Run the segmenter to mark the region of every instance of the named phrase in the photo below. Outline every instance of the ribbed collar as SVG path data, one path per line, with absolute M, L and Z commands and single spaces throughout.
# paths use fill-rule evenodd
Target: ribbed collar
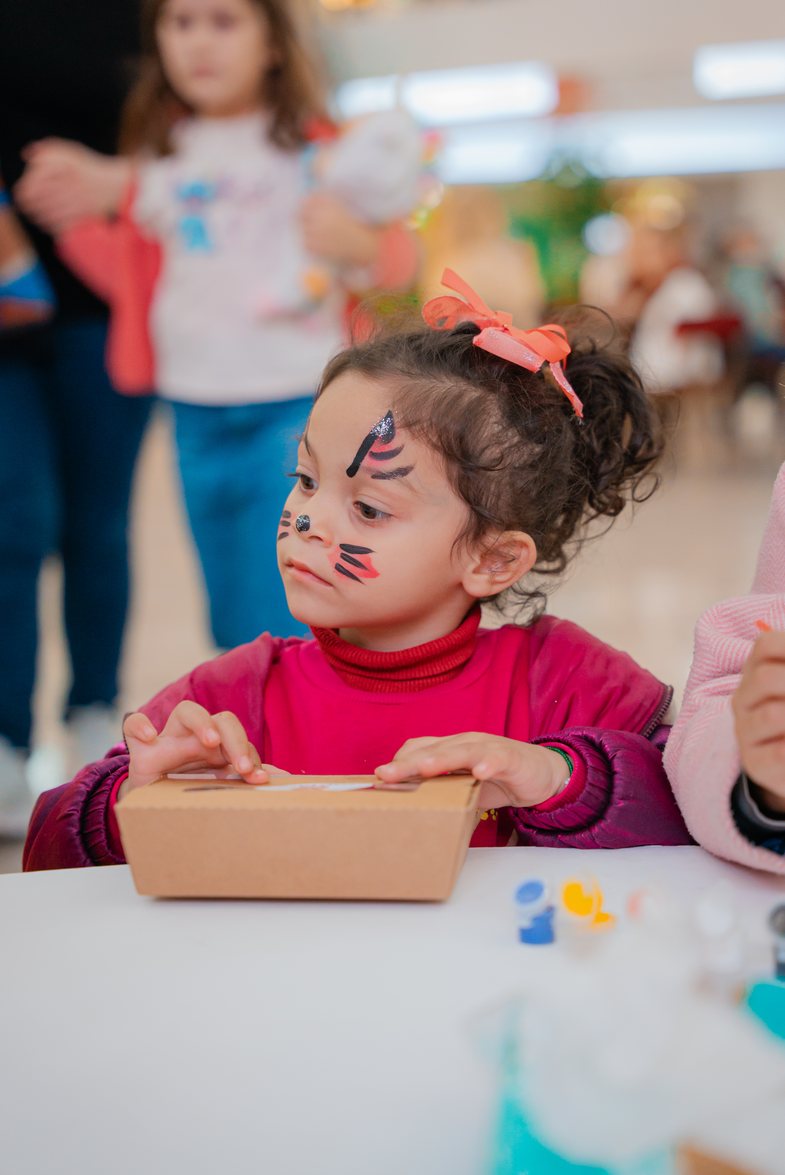
M 401 692 L 421 690 L 447 681 L 456 676 L 474 653 L 481 612 L 477 605 L 468 614 L 459 627 L 449 634 L 413 648 L 389 652 L 364 649 L 344 641 L 334 629 L 312 628 L 313 634 L 332 669 L 349 685 L 372 692 Z

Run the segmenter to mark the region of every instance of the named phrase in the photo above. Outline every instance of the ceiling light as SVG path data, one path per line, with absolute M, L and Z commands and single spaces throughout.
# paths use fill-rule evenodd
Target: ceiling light
M 725 99 L 771 95 L 785 92 L 785 39 L 755 42 L 702 46 L 695 54 L 693 66 L 693 76 L 695 87 L 702 96 L 711 99 Z
M 552 68 L 538 62 L 527 62 L 414 73 L 407 75 L 355 79 L 340 86 L 337 93 L 338 107 L 343 117 L 349 118 L 372 112 L 392 108 L 398 101 L 423 125 L 436 127 L 506 118 L 539 116 L 551 113 L 558 104 L 558 82 Z

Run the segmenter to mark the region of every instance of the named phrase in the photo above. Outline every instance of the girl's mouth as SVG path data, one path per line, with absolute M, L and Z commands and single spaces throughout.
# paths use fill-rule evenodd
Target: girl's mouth
M 308 582 L 330 587 L 333 586 L 328 581 L 319 576 L 304 564 L 298 562 L 293 560 L 288 560 L 285 565 L 286 569 L 304 582 Z

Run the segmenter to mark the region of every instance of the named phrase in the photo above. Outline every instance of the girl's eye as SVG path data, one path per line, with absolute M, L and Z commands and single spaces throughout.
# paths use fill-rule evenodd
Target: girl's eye
M 391 518 L 390 514 L 359 501 L 355 503 L 360 516 L 367 521 L 381 521 Z
M 295 475 L 297 477 L 300 488 L 307 492 L 311 492 L 316 488 L 316 484 L 313 478 L 306 474 L 303 473 L 299 473 Z

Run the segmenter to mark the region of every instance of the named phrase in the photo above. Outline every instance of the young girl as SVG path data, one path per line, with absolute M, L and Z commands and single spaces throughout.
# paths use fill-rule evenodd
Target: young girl
M 694 659 L 682 709 L 666 754 L 667 770 L 691 833 L 708 851 L 752 867 L 785 874 L 785 559 L 785 464 L 779 471 L 751 594 L 715 604 L 701 617 L 696 632 Z
M 42 797 L 32 820 L 24 862 L 28 870 L 123 861 L 113 809 L 117 797 L 170 771 L 230 765 L 248 783 L 264 784 L 270 771 L 377 775 L 386 782 L 450 772 L 471 772 L 480 782 L 481 817 L 472 843 L 616 847 L 689 840 L 660 763 L 670 690 L 629 659 L 570 623 L 542 616 L 527 625 L 480 630 L 480 602 L 498 601 L 516 589 L 531 604 L 541 595 L 524 576 L 563 569 L 588 520 L 618 515 L 657 457 L 651 414 L 639 381 L 624 359 L 577 341 L 565 372 L 561 362 L 571 351 L 561 327 L 517 332 L 449 271 L 444 277 L 467 298 L 438 298 L 424 308 L 431 329 L 371 341 L 342 352 L 328 365 L 300 444 L 295 480 L 277 529 L 278 562 L 292 615 L 313 628 L 314 640 L 260 638 L 194 670 L 125 720 L 125 743 L 58 791 Z
M 414 248 L 402 228 L 373 228 L 356 219 L 337 197 L 310 191 L 310 146 L 323 107 L 284 0 L 148 0 L 143 15 L 147 51 L 142 75 L 127 104 L 123 146 L 140 162 L 116 222 L 78 224 L 60 242 L 68 262 L 114 304 L 109 359 L 116 385 L 129 393 L 153 387 L 171 403 L 185 504 L 204 573 L 215 643 L 228 648 L 268 630 L 284 635 L 295 629 L 271 556 L 258 536 L 266 531 L 325 361 L 342 345 L 348 282 L 355 289 L 408 284 L 415 272 Z M 302 283 L 314 254 L 346 278 L 318 302 L 308 302 Z

